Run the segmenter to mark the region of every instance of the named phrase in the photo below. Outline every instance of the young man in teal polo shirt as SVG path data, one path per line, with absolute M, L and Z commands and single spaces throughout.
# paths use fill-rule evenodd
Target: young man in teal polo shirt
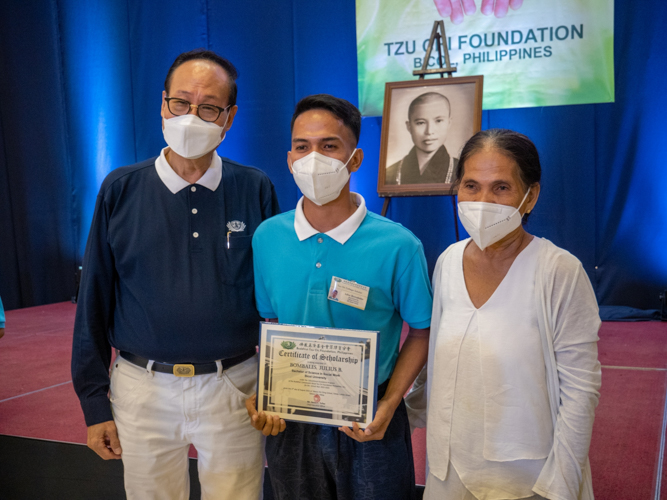
M 275 416 L 257 414 L 252 397 L 247 404 L 253 426 L 267 435 L 266 454 L 275 497 L 280 500 L 307 499 L 319 500 L 408 499 L 414 497 L 414 470 L 409 426 L 403 396 L 426 361 L 432 297 L 422 244 L 412 233 L 397 223 L 367 211 L 363 197 L 349 191 L 349 176 L 361 167 L 363 152 L 356 148 L 360 133 L 361 117 L 357 108 L 347 101 L 326 95 L 304 97 L 297 105 L 292 120 L 292 148 L 288 155 L 288 165 L 303 195 L 296 209 L 263 222 L 256 231 L 252 242 L 253 248 L 257 307 L 263 317 L 289 324 L 379 331 L 378 406 L 373 422 L 363 431 L 356 425 L 338 428 L 293 422 L 286 423 Z M 362 310 L 330 299 L 329 286 L 334 276 L 369 287 L 366 307 Z M 410 325 L 409 335 L 400 352 L 399 345 L 403 320 Z

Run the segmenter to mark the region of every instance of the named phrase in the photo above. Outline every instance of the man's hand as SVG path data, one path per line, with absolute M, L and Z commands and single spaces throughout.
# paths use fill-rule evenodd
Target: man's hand
M 264 412 L 258 413 L 256 409 L 256 394 L 245 401 L 247 411 L 251 421 L 251 425 L 256 429 L 262 432 L 264 436 L 275 436 L 286 429 L 286 422 L 276 415 L 266 415 Z
M 428 354 L 429 329 L 415 329 L 410 327 L 407 337 L 400 352 L 392 375 L 383 398 L 378 403 L 375 417 L 365 430 L 361 430 L 355 421 L 352 428 L 339 426 L 339 430 L 351 438 L 361 442 L 383 439 L 385 433 L 391 420 L 405 393 L 413 382 L 426 362 Z
M 464 19 L 464 14 L 471 15 L 476 12 L 476 7 L 475 0 L 434 0 L 434 4 L 442 17 L 449 17 L 454 24 L 460 24 Z M 495 14 L 495 18 L 504 18 L 510 8 L 517 11 L 522 5 L 524 0 L 482 0 L 481 6 L 481 10 L 484 15 L 488 15 Z
M 116 426 L 113 419 L 96 425 L 89 426 L 87 432 L 87 444 L 89 448 L 96 452 L 99 456 L 105 460 L 116 459 L 121 459 L 122 452 Z
M 365 430 L 360 429 L 357 422 L 353 422 L 352 428 L 346 427 L 339 427 L 339 430 L 347 435 L 347 436 L 360 442 L 379 440 L 383 439 L 386 430 L 391 420 L 398 405 L 396 405 L 382 399 L 378 403 L 376 413 L 373 421 L 369 424 Z
M 5 332 L 5 328 L 0 328 L 0 338 L 2 338 L 3 337 Z

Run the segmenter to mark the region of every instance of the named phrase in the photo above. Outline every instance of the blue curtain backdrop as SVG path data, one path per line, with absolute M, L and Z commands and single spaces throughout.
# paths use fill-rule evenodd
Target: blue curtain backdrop
M 106 174 L 117 167 L 157 155 L 163 146 L 159 112 L 165 72 L 178 53 L 197 47 L 212 49 L 230 59 L 239 68 L 239 112 L 233 128 L 219 149 L 221 155 L 264 169 L 274 181 L 283 210 L 293 209 L 299 196 L 285 163 L 290 138 L 289 123 L 294 104 L 303 96 L 324 91 L 357 103 L 355 0 L 198 1 L 48 0 L 5 0 L 0 18 L 0 295 L 8 309 L 67 300 L 74 292 L 74 274 L 81 261 L 97 191 Z M 601 304 L 657 308 L 659 291 L 667 288 L 667 77 L 664 28 L 667 24 L 667 2 L 660 0 L 627 3 L 619 0 L 615 6 L 616 103 L 606 104 L 484 111 L 483 128 L 504 127 L 524 132 L 534 140 L 543 157 L 543 190 L 528 230 L 569 250 L 584 263 Z M 410 228 L 423 242 L 431 269 L 437 257 L 454 239 L 451 199 L 442 197 L 393 199 L 388 216 Z M 363 167 L 352 179 L 352 187 L 366 198 L 369 208 L 379 213 L 383 202 L 376 194 L 381 118 L 364 118 L 360 145 L 366 153 Z

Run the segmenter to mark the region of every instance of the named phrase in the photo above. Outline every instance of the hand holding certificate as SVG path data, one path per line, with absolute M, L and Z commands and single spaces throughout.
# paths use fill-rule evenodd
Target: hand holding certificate
M 377 369 L 377 332 L 262 323 L 260 341 L 260 359 L 257 398 L 257 411 L 267 413 L 271 419 L 274 414 L 282 419 L 332 426 L 349 426 L 355 421 L 361 429 L 372 423 L 377 397 L 376 373 Z

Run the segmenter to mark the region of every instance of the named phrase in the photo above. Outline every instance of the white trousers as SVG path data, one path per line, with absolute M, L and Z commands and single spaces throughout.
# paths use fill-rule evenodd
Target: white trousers
M 450 462 L 446 480 L 442 481 L 429 472 L 426 482 L 423 500 L 477 500 L 477 497 L 468 490 L 462 482 L 456 470 Z M 547 500 L 536 494 L 534 495 L 520 500 Z
M 188 451 L 191 443 L 198 451 L 198 469 L 203 499 L 258 500 L 262 494 L 264 462 L 263 451 L 263 436 L 251 426 L 245 407 L 245 399 L 255 393 L 257 370 L 256 356 L 219 374 L 198 375 L 188 378 L 153 372 L 135 365 L 119 357 L 114 362 L 111 375 L 110 399 L 122 449 L 125 487 L 128 500 L 189 500 L 189 472 Z

